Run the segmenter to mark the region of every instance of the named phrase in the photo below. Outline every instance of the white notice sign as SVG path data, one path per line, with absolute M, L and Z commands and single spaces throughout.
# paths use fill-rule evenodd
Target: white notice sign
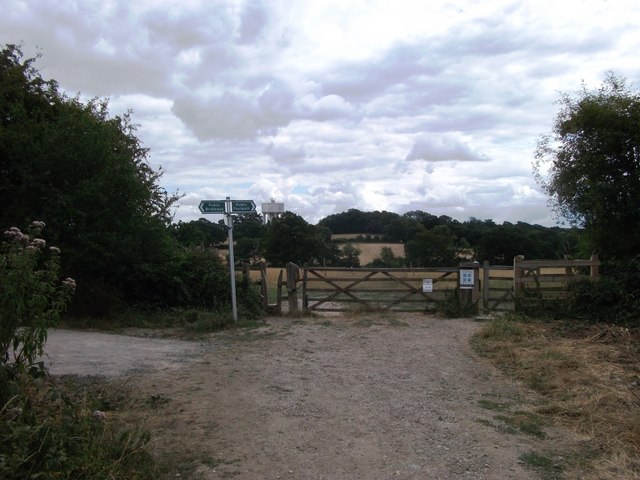
M 433 280 L 429 278 L 425 278 L 424 280 L 423 278 L 423 292 L 426 293 L 432 293 L 433 291 Z
M 461 268 L 460 273 L 460 288 L 465 289 L 471 289 L 474 285 L 474 269 L 468 269 L 462 270 Z

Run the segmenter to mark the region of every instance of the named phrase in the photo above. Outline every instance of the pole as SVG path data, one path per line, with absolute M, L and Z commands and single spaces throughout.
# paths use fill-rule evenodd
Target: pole
M 230 273 L 231 293 L 233 321 L 238 322 L 237 308 L 236 291 L 235 265 L 233 241 L 233 217 L 231 214 L 231 204 L 230 197 L 226 197 L 226 201 L 225 216 L 227 221 L 228 237 L 229 251 Z

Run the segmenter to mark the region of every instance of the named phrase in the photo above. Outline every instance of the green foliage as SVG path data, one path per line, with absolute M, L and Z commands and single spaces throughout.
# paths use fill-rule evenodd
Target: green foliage
M 640 326 L 640 256 L 636 256 L 628 260 L 611 260 L 604 263 L 602 267 L 601 277 L 595 282 L 588 279 L 576 281 L 569 285 L 568 299 L 563 308 L 563 314 L 575 317 L 591 322 L 618 323 L 633 326 Z
M 380 256 L 372 261 L 366 266 L 373 267 L 400 268 L 405 267 L 405 259 L 402 257 L 396 257 L 391 248 L 384 245 L 381 250 Z
M 323 237 L 323 231 L 314 226 L 307 223 L 302 217 L 291 212 L 285 212 L 281 217 L 273 219 L 268 225 L 264 245 L 264 252 L 267 262 L 274 266 L 283 266 L 289 262 L 293 262 L 301 266 L 305 264 L 313 264 L 326 259 L 327 249 L 326 243 Z
M 361 254 L 361 250 L 352 244 L 348 243 L 341 249 L 341 256 L 339 266 L 346 267 L 360 267 L 360 263 L 359 256 Z
M 234 254 L 236 261 L 245 262 L 251 264 L 256 264 L 262 261 L 263 257 L 264 243 L 264 238 L 268 228 L 263 224 L 261 216 L 254 212 L 234 217 L 234 227 L 233 234 L 235 246 L 234 249 Z
M 477 314 L 477 310 L 478 308 L 476 304 L 470 304 L 463 302 L 460 298 L 458 290 L 452 290 L 445 292 L 444 300 L 437 303 L 436 306 L 436 311 L 441 315 L 447 318 L 460 318 L 469 317 Z
M 449 228 L 445 226 L 438 226 L 430 230 L 420 232 L 410 241 L 406 245 L 407 260 L 414 266 L 423 266 L 427 267 L 444 266 L 451 266 L 457 264 L 455 238 Z
M 34 364 L 38 356 L 43 355 L 43 347 L 47 337 L 47 329 L 56 324 L 72 296 L 75 288 L 75 281 L 70 278 L 60 281 L 60 250 L 56 247 L 46 247 L 46 241 L 39 236 L 45 225 L 39 221 L 33 221 L 27 234 L 14 227 L 4 233 L 5 238 L 0 244 L 0 369 L 9 364 L 13 370 L 20 370 Z M 3 403 L 7 399 L 0 398 Z
M 88 296 L 101 284 L 126 303 L 142 303 L 155 288 L 156 269 L 175 255 L 177 246 L 167 228 L 171 219 L 171 210 L 178 197 L 168 195 L 158 184 L 162 172 L 153 170 L 147 162 L 148 153 L 135 135 L 136 129 L 129 113 L 111 118 L 106 100 L 93 99 L 85 103 L 61 93 L 53 80 L 45 81 L 34 67 L 34 59 L 23 60 L 19 48 L 9 45 L 0 51 L 0 205 L 0 226 L 5 228 L 38 218 L 48 223 L 50 239 L 64 251 L 63 268 L 81 284 L 94 285 L 92 290 L 79 289 L 76 298 L 79 305 L 90 305 L 94 299 Z
M 227 238 L 226 228 L 222 225 L 211 222 L 203 218 L 197 220 L 188 222 L 179 221 L 177 224 L 172 224 L 169 228 L 171 233 L 181 245 L 188 247 L 211 247 L 224 242 Z
M 518 341 L 524 338 L 526 332 L 522 326 L 521 317 L 514 314 L 506 314 L 492 318 L 488 324 L 484 326 L 480 334 L 480 337 L 485 338 L 489 338 L 493 340 L 505 340 Z
M 94 412 L 94 407 L 85 398 L 83 402 L 72 398 L 59 388 L 24 378 L 19 381 L 17 394 L 0 409 L 0 478 L 7 479 L 65 478 L 78 480 L 100 478 L 141 480 L 154 478 L 153 461 L 145 448 L 149 441 L 148 433 L 123 426 L 103 412 Z
M 540 252 L 538 244 L 532 239 L 528 232 L 517 228 L 512 225 L 505 225 L 496 227 L 480 238 L 478 246 L 478 259 L 487 260 L 492 264 L 497 264 L 506 265 L 513 264 L 514 257 L 518 255 L 523 255 L 527 258 L 545 258 Z
M 626 86 L 625 80 L 609 73 L 601 87 L 595 90 L 588 90 L 584 85 L 574 98 L 565 93 L 560 100 L 561 108 L 554 122 L 553 135 L 544 137 L 540 140 L 537 150 L 535 167 L 538 181 L 549 196 L 558 213 L 574 224 L 584 226 L 592 247 L 598 251 L 603 258 L 627 258 L 635 255 L 640 248 L 640 94 Z
M 347 212 L 331 215 L 321 220 L 317 225 L 329 228 L 332 233 L 362 233 L 377 234 L 382 232 L 387 233 L 391 233 L 395 227 L 391 226 L 400 219 L 399 215 L 395 213 L 383 211 L 367 212 L 363 212 L 357 209 L 349 209 Z M 401 224 L 395 223 L 396 228 Z

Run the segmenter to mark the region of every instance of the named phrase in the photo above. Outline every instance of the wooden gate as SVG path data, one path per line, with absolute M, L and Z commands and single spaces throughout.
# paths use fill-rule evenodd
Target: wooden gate
M 506 312 L 515 310 L 515 296 L 513 267 L 507 266 L 489 265 L 489 261 L 485 261 L 482 267 L 482 281 L 481 285 L 482 293 L 482 310 L 485 312 Z
M 262 268 L 262 293 L 265 309 L 272 312 L 281 312 L 281 301 L 286 299 L 289 312 L 307 311 L 326 312 L 357 310 L 431 311 L 449 295 L 457 294 L 459 299 L 466 304 L 480 306 L 479 311 L 490 312 L 514 311 L 544 302 L 566 299 L 570 282 L 582 278 L 598 279 L 600 263 L 596 255 L 588 260 L 525 260 L 521 256 L 515 258 L 513 266 L 497 266 L 486 263 L 480 268 L 476 262 L 461 264 L 457 267 L 419 268 L 347 268 L 299 267 L 291 262 L 286 266 L 286 281 L 281 270 L 278 275 L 276 305 L 267 302 L 266 269 Z M 463 285 L 461 272 L 471 273 L 472 286 Z
M 482 267 L 482 290 L 483 308 L 485 312 L 522 310 L 546 302 L 562 301 L 567 298 L 569 285 L 574 281 L 587 278 L 594 280 L 598 278 L 600 262 L 597 255 L 593 255 L 589 260 L 574 259 L 552 260 L 527 260 L 522 256 L 515 256 L 513 266 L 493 266 L 485 262 Z
M 436 303 L 444 300 L 447 292 L 455 292 L 458 280 L 458 268 L 429 268 L 415 269 L 381 268 L 331 268 L 305 267 L 302 272 L 302 286 L 303 310 L 308 311 L 327 312 L 360 309 L 364 310 L 423 311 L 434 308 Z
M 564 301 L 569 293 L 568 285 L 575 281 L 585 279 L 595 280 L 599 278 L 600 261 L 597 255 L 593 255 L 589 260 L 566 259 L 562 260 L 525 260 L 524 256 L 519 256 L 514 259 L 514 290 L 517 309 L 524 309 L 551 302 Z

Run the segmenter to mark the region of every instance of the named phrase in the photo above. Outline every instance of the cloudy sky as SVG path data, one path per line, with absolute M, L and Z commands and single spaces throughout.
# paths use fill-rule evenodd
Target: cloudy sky
M 632 85 L 640 85 L 640 3 L 636 0 L 489 1 L 391 0 L 1 0 L 0 43 L 19 43 L 26 56 L 43 55 L 36 65 L 45 78 L 55 78 L 67 93 L 109 98 L 113 115 L 132 109 L 139 137 L 150 150 L 150 164 L 165 171 L 161 184 L 169 191 L 185 193 L 176 212 L 176 221 L 200 218 L 197 206 L 201 199 L 252 199 L 259 205 L 274 198 L 313 224 L 327 215 L 353 209 L 403 212 L 417 209 L 462 220 L 471 217 L 552 225 L 556 222 L 531 172 L 536 139 L 550 132 L 560 92 L 576 92 L 584 81 L 590 88 L 599 86 L 607 69 L 626 77 Z

